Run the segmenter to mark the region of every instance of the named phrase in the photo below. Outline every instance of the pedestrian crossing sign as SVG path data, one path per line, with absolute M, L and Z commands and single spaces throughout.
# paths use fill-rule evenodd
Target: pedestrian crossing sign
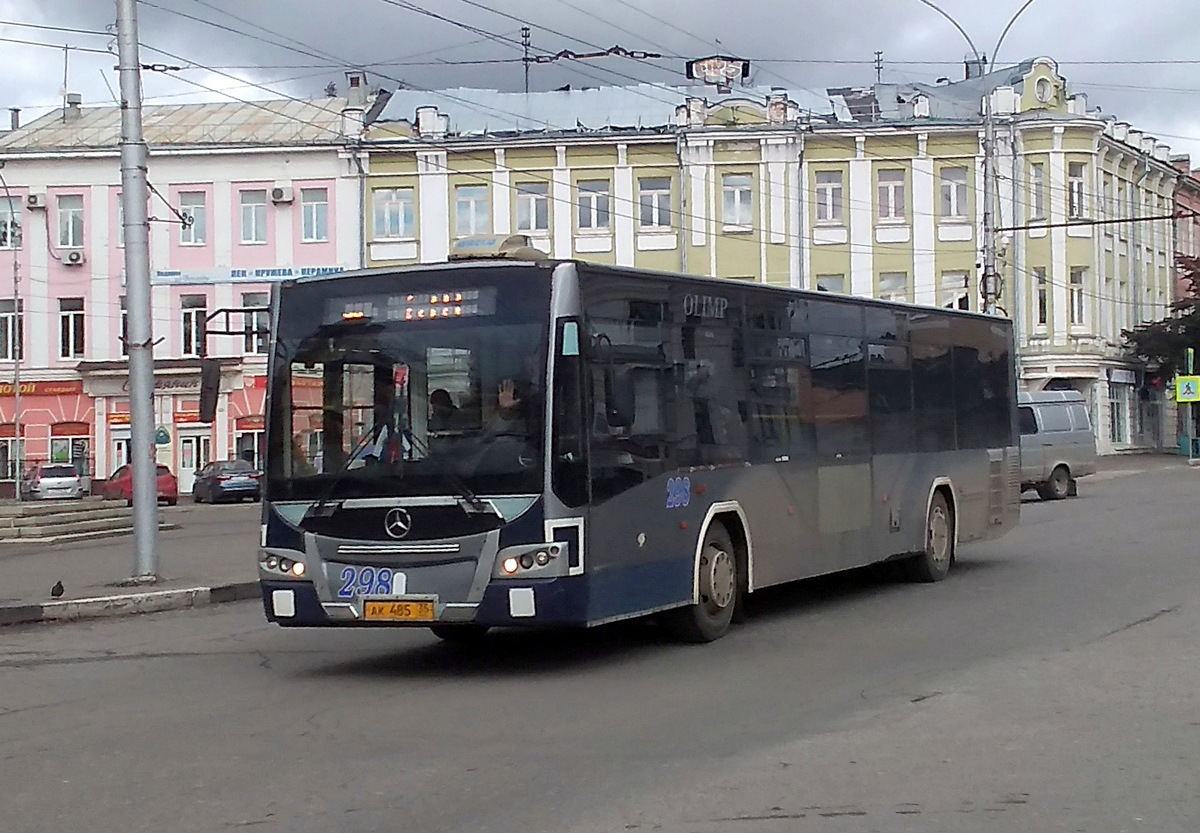
M 1200 402 L 1200 376 L 1177 376 L 1175 387 L 1176 401 L 1179 403 L 1191 403 Z

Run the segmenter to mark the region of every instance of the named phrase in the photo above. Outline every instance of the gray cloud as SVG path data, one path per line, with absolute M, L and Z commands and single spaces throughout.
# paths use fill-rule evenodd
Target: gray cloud
M 940 76 L 959 77 L 966 44 L 950 24 L 916 0 L 847 0 L 822 4 L 769 0 L 480 0 L 481 4 L 532 23 L 534 48 L 541 52 L 619 45 L 677 56 L 698 56 L 720 50 L 755 59 L 755 82 L 821 90 L 827 86 L 871 83 L 873 51 L 883 50 L 885 81 L 932 81 Z M 430 65 L 437 61 L 498 60 L 519 58 L 519 49 L 379 0 L 202 0 L 151 0 L 158 6 L 223 23 L 245 35 L 225 32 L 146 5 L 140 5 L 141 40 L 200 65 L 231 68 L 215 73 L 192 68 L 178 76 L 246 98 L 269 95 L 264 89 L 237 86 L 231 75 L 291 96 L 316 96 L 329 81 L 341 82 L 341 70 L 309 52 L 358 63 L 406 60 L 372 71 L 377 84 L 393 88 L 400 79 L 415 87 L 477 86 L 515 90 L 523 84 L 521 63 Z M 1087 92 L 1092 104 L 1161 137 L 1177 151 L 1200 155 L 1200 64 L 1096 65 L 1085 62 L 1196 59 L 1192 38 L 1200 15 L 1195 0 L 1155 0 L 1135 5 L 1119 0 L 1037 0 L 1012 29 L 999 56 L 1002 63 L 1042 54 L 1056 58 L 1075 90 Z M 29 107 L 31 116 L 59 100 L 62 84 L 62 52 L 0 43 L 7 70 L 0 82 L 0 105 Z M 644 62 L 610 58 L 598 61 L 533 66 L 530 81 L 533 89 L 633 82 L 676 83 L 683 79 L 681 59 Z M 115 17 L 113 3 L 93 0 L 0 0 L 0 19 L 103 30 Z M 943 0 L 942 6 L 959 20 L 982 51 L 990 51 L 1007 19 L 1021 5 L 1016 1 Z M 519 40 L 519 22 L 457 0 L 396 0 L 417 5 L 506 39 Z M 89 102 L 111 101 L 102 74 L 116 87 L 112 57 L 72 52 L 70 86 Z M 144 81 L 147 97 L 164 101 L 214 97 L 170 75 L 149 73 Z M 0 36 L 105 49 L 110 38 L 0 26 Z M 769 58 L 863 63 L 773 63 Z M 265 27 L 265 32 L 228 17 L 230 12 Z M 145 61 L 175 61 L 147 51 Z M 915 61 L 946 62 L 934 65 L 904 63 Z

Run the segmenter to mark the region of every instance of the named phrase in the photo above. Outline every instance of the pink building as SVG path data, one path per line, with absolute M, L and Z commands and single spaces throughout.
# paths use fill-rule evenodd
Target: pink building
M 355 145 L 369 103 L 359 76 L 355 98 L 145 107 L 145 136 L 150 149 L 150 231 L 153 330 L 156 341 L 155 415 L 159 430 L 158 459 L 179 475 L 181 492 L 189 492 L 196 471 L 212 459 L 261 458 L 267 339 L 240 331 L 266 325 L 264 317 L 236 310 L 266 306 L 272 284 L 292 276 L 361 266 L 361 176 Z M 0 154 L 12 201 L 0 190 L 0 494 L 12 494 L 15 473 L 13 371 L 18 349 L 21 357 L 23 458 L 29 462 L 73 461 L 96 481 L 107 477 L 128 460 L 129 416 L 122 214 L 120 206 L 119 109 L 71 105 L 0 136 Z M 206 352 L 222 359 L 222 394 L 214 424 L 198 421 L 200 331 L 204 320 L 219 309 L 235 311 L 210 323 L 210 329 L 238 329 L 239 335 L 209 335 Z M 20 269 L 19 297 L 14 299 L 10 277 L 15 257 Z

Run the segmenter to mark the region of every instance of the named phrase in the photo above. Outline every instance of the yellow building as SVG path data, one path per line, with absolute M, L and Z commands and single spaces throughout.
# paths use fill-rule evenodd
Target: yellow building
M 825 97 L 773 88 L 641 85 L 521 94 L 481 90 L 397 91 L 366 136 L 365 259 L 372 266 L 445 260 L 454 238 L 473 234 L 524 232 L 553 257 L 574 258 L 972 310 L 980 310 L 984 134 L 980 112 L 988 94 L 995 114 L 1001 310 L 1015 319 L 1025 388 L 1072 387 L 1088 395 L 1101 449 L 1107 451 L 1163 444 L 1159 400 L 1141 387 L 1141 371 L 1120 349 L 1120 329 L 1164 315 L 1171 296 L 1171 222 L 1164 220 L 1098 225 L 1095 221 L 1169 215 L 1175 179 L 1167 147 L 1089 109 L 1085 97 L 1071 95 L 1053 60 L 1042 58 L 982 76 L 969 64 L 962 82 L 832 89 Z

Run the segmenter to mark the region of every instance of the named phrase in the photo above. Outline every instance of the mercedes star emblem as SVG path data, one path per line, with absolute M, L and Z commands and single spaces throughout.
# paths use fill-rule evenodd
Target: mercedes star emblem
M 388 511 L 385 517 L 385 530 L 389 536 L 397 539 L 405 537 L 410 531 L 412 524 L 412 519 L 410 513 L 405 509 L 401 507 L 394 507 Z

